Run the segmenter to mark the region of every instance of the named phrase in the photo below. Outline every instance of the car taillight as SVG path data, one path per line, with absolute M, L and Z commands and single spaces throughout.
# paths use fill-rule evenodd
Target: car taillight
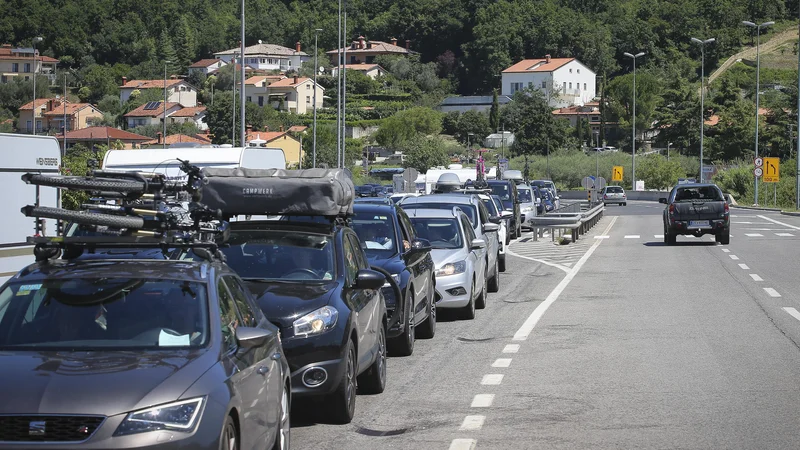
M 604 194 L 603 198 L 604 197 L 606 200 L 608 197 L 608 196 Z
M 669 214 L 671 215 L 675 214 L 675 206 L 676 205 L 672 204 L 669 207 Z
M 730 210 L 729 209 L 729 205 L 726 201 L 726 203 L 724 203 L 724 213 L 727 214 L 728 214 Z

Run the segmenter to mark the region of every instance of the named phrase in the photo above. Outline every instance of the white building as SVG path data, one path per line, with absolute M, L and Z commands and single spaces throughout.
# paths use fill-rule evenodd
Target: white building
M 194 63 L 188 67 L 188 72 L 190 75 L 196 72 L 201 72 L 207 75 L 211 74 L 215 72 L 227 64 L 223 61 L 219 59 L 203 59 Z
M 174 79 L 162 80 L 134 80 L 128 81 L 126 77 L 122 77 L 123 84 L 120 88 L 120 99 L 122 103 L 126 102 L 134 91 L 141 91 L 149 89 L 159 90 L 163 93 L 166 84 L 168 103 L 178 103 L 185 107 L 192 107 L 197 106 L 197 90 L 183 79 Z
M 592 101 L 596 95 L 596 74 L 590 69 L 574 58 L 551 58 L 549 54 L 542 59 L 530 59 L 521 61 L 506 69 L 502 73 L 502 82 L 501 91 L 502 95 L 512 96 L 516 92 L 529 87 L 533 87 L 542 91 L 549 104 L 554 108 L 558 108 L 585 104 Z
M 300 42 L 297 42 L 294 49 L 272 44 L 265 44 L 261 43 L 251 46 L 245 48 L 245 66 L 257 70 L 263 71 L 278 70 L 282 71 L 295 70 L 299 70 L 301 64 L 311 58 L 308 54 L 302 51 Z M 240 48 L 235 48 L 213 54 L 218 59 L 230 64 L 236 54 L 238 64 L 239 59 Z

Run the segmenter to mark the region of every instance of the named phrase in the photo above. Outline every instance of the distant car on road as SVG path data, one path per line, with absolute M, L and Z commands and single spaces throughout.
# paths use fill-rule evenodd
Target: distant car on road
M 602 192 L 602 200 L 604 205 L 611 204 L 617 204 L 621 206 L 627 206 L 627 198 L 626 194 L 624 190 L 621 186 L 605 186 Z
M 520 206 L 520 211 L 522 219 L 522 228 L 529 229 L 531 228 L 529 221 L 538 215 L 538 213 L 535 201 L 535 197 L 531 188 L 527 185 L 522 184 L 517 186 Z
M 356 195 L 359 197 L 377 197 L 378 194 L 374 186 L 370 185 L 361 185 L 355 187 Z
M 708 234 L 714 234 L 716 242 L 726 245 L 730 243 L 730 219 L 729 206 L 719 187 L 714 184 L 684 184 L 674 187 L 668 198 L 660 198 L 659 202 L 667 205 L 663 213 L 664 243 L 668 245 L 675 245 L 677 235 L 692 235 L 698 237 Z
M 560 197 L 557 189 L 553 181 L 549 180 L 533 180 L 530 184 L 531 186 L 535 186 L 541 189 L 544 188 L 550 188 L 552 195 L 552 199 L 553 205 L 556 209 L 560 207 Z

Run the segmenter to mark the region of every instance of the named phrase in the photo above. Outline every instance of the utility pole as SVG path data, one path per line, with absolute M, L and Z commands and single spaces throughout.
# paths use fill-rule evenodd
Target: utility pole
M 36 52 L 36 43 L 40 42 L 44 39 L 41 37 L 35 37 L 32 42 L 33 52 L 33 103 L 32 115 L 33 119 L 32 124 L 32 134 L 36 135 L 36 113 L 38 110 L 36 103 L 37 96 L 36 93 L 36 67 L 37 63 Z
M 317 125 L 317 74 L 319 70 L 318 63 L 318 35 L 323 29 L 315 29 L 315 46 L 314 69 L 314 74 L 313 87 L 314 91 L 313 96 L 313 132 L 312 155 L 312 168 L 316 168 L 316 147 Z
M 346 168 L 346 72 L 348 39 L 347 20 L 347 0 L 343 0 L 343 36 L 344 42 L 343 51 L 342 74 L 342 139 L 341 149 L 342 155 L 341 160 L 342 162 L 340 168 Z
M 342 66 L 342 0 L 338 0 L 338 30 L 337 53 L 337 61 L 336 65 L 337 69 L 337 136 L 337 142 L 336 146 L 337 152 L 337 169 L 341 166 L 341 124 L 342 116 L 341 111 L 342 88 L 341 90 Z
M 636 192 L 635 163 L 636 144 L 635 146 L 636 127 L 636 59 L 646 54 L 644 52 L 640 52 L 635 55 L 627 52 L 623 54 L 633 60 L 633 107 L 631 124 L 632 122 L 632 169 L 631 173 L 632 177 L 632 190 Z
M 704 82 L 704 65 L 705 45 L 715 42 L 715 38 L 711 38 L 702 40 L 692 37 L 691 41 L 701 46 L 701 104 L 700 111 L 701 109 L 700 126 L 700 183 L 704 182 L 704 162 L 703 157 L 704 123 L 704 93 L 705 89 Z
M 240 44 L 241 48 L 241 76 L 240 99 L 240 145 L 244 148 L 246 140 L 246 130 L 245 115 L 246 107 L 245 70 L 246 53 L 245 40 L 245 0 L 241 0 L 241 40 Z M 234 84 L 236 78 L 235 69 L 234 71 Z
M 798 43 L 798 81 L 797 117 L 798 123 L 797 129 L 798 131 L 796 162 L 796 209 L 800 209 L 800 41 Z M 798 14 L 800 17 L 800 8 L 798 8 Z M 800 31 L 800 21 L 799 23 L 799 33 Z
M 232 75 L 233 80 L 232 113 L 232 128 L 231 132 L 232 142 L 232 146 L 235 147 L 236 145 L 236 72 L 235 68 L 236 62 L 236 57 L 237 53 L 234 51 L 233 58 L 233 70 Z
M 167 107 L 168 96 L 167 93 L 167 73 L 168 65 L 169 61 L 165 61 L 164 78 L 164 95 L 163 114 L 162 123 L 163 121 L 162 144 L 162 148 L 166 148 L 166 140 L 167 134 L 166 129 Z

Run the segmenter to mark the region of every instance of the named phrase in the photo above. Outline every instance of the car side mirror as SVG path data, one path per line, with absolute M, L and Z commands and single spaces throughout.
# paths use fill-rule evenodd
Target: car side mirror
M 430 241 L 421 238 L 417 238 L 412 242 L 411 247 L 411 251 L 416 252 L 414 253 L 430 251 L 432 247 Z
M 368 269 L 362 269 L 357 272 L 356 280 L 353 287 L 356 289 L 378 289 L 382 287 L 386 281 L 385 277 L 382 273 Z
M 500 228 L 498 224 L 494 223 L 487 223 L 483 225 L 483 231 L 486 232 L 497 232 Z
M 513 217 L 513 212 L 506 210 L 505 210 L 501 212 L 501 218 L 503 218 L 505 219 Z
M 501 222 L 502 218 L 502 216 L 492 216 L 488 218 L 491 223 L 499 224 Z
M 471 243 L 471 250 L 477 250 L 481 249 L 486 248 L 486 241 L 482 239 L 473 239 Z
M 250 327 L 241 327 L 236 328 L 235 334 L 236 340 L 240 348 L 245 349 L 262 346 L 267 343 L 267 342 L 274 334 L 270 331 L 265 329 Z
M 659 203 L 663 204 L 667 204 L 667 198 L 659 198 Z

